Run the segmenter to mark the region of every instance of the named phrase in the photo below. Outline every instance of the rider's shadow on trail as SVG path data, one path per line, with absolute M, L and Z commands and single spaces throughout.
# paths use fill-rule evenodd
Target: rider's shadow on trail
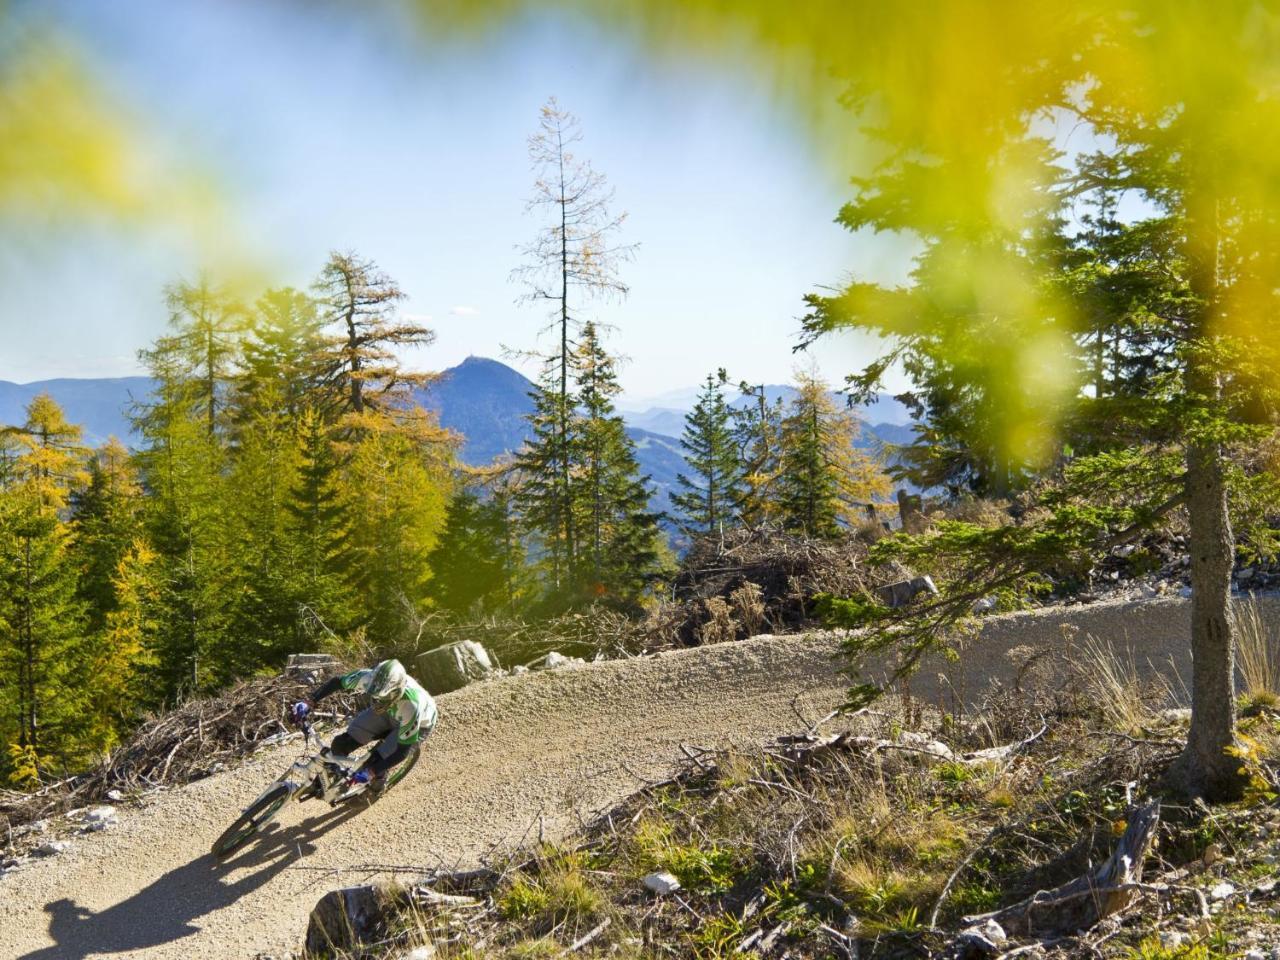
M 128 899 L 96 913 L 67 897 L 48 903 L 50 946 L 23 955 L 19 960 L 80 960 L 88 956 L 144 949 L 172 942 L 199 932 L 201 927 L 193 922 L 203 915 L 222 909 L 255 890 L 314 850 L 313 841 L 326 831 L 361 813 L 361 806 L 347 805 L 312 817 L 295 826 L 264 833 L 241 854 L 220 865 L 209 853 L 164 875 Z M 253 871 L 235 881 L 227 881 L 231 872 L 248 869 Z

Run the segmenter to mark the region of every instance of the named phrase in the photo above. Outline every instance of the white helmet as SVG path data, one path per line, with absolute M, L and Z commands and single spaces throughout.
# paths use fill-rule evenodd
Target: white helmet
M 381 661 L 374 669 L 368 694 L 374 699 L 386 703 L 393 702 L 402 696 L 407 685 L 408 675 L 401 663 L 395 659 Z

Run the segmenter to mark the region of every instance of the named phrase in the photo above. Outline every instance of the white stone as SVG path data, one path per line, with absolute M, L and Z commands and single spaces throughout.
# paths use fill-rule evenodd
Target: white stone
M 1243 956 L 1243 960 L 1267 960 L 1267 956 L 1261 950 L 1254 948 L 1245 952 Z
M 1179 949 L 1186 942 L 1187 938 L 1186 934 L 1178 931 L 1166 930 L 1160 932 L 1158 938 L 1161 949 L 1172 951 Z
M 999 924 L 993 920 L 988 920 L 986 923 L 977 929 L 988 939 L 992 942 L 998 945 L 1004 944 L 1007 940 L 1007 934 Z
M 41 857 L 49 857 L 64 852 L 69 849 L 70 845 L 63 841 L 54 840 L 46 843 L 36 849 L 34 854 Z
M 125 798 L 124 794 L 120 791 L 114 789 L 107 792 L 106 798 L 117 803 L 122 802 Z
M 434 946 L 428 944 L 424 944 L 417 947 L 401 956 L 400 960 L 433 960 L 437 955 Z
M 1236 892 L 1235 885 L 1227 881 L 1222 881 L 1211 888 L 1209 892 L 1210 899 L 1217 901 L 1225 900 Z
M 117 809 L 108 805 L 103 805 L 89 810 L 85 815 L 85 821 L 91 824 L 96 823 L 102 823 L 117 820 Z
M 643 884 L 649 890 L 659 895 L 667 895 L 673 893 L 681 888 L 680 882 L 672 873 L 662 871 L 649 874 L 643 878 Z

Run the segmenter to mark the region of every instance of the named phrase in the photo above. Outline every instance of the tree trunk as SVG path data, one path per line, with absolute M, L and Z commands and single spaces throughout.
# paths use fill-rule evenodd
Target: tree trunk
M 364 404 L 360 374 L 361 368 L 358 337 L 354 319 L 354 306 L 348 310 L 345 320 L 348 332 L 348 343 L 350 374 L 350 398 L 353 411 L 357 414 L 364 414 Z
M 1187 440 L 1185 487 L 1190 528 L 1192 607 L 1191 637 L 1193 668 L 1191 724 L 1185 749 L 1168 773 L 1169 785 L 1180 793 L 1213 801 L 1236 799 L 1242 794 L 1246 779 L 1240 772 L 1240 761 L 1226 752 L 1235 745 L 1235 639 L 1230 607 L 1230 592 L 1235 546 L 1227 508 L 1224 449 L 1213 437 L 1191 435 Z M 1192 196 L 1186 204 L 1193 213 L 1189 221 L 1187 251 L 1189 284 L 1200 303 L 1192 328 L 1194 348 L 1188 356 L 1185 380 L 1188 396 L 1213 419 L 1221 415 L 1222 386 L 1211 346 L 1222 306 L 1220 268 L 1222 233 L 1218 201 L 1208 196 Z M 1213 179 L 1199 171 L 1208 183 Z
M 1215 801 L 1239 798 L 1246 779 L 1239 773 L 1240 761 L 1226 751 L 1235 744 L 1236 709 L 1234 684 L 1235 664 L 1235 640 L 1230 608 L 1230 588 L 1235 544 L 1228 515 L 1222 450 L 1214 443 L 1196 443 L 1188 446 L 1186 488 L 1190 528 L 1192 599 L 1191 638 L 1193 663 L 1191 724 L 1185 749 L 1170 771 L 1170 785 L 1181 792 Z

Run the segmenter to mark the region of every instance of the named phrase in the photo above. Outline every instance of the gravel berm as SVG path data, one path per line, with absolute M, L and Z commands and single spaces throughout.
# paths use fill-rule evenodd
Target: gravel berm
M 299 946 L 310 909 L 325 891 L 363 881 L 378 866 L 471 866 L 494 845 L 563 834 L 587 816 L 673 769 L 682 745 L 752 745 L 802 726 L 796 711 L 815 720 L 840 703 L 847 686 L 830 635 L 770 637 L 518 676 L 477 684 L 440 698 L 441 721 L 413 775 L 372 809 L 332 811 L 313 802 L 289 807 L 275 826 L 233 862 L 220 867 L 206 852 L 218 834 L 299 753 L 297 742 L 266 750 L 242 766 L 154 797 L 148 806 L 123 808 L 118 827 L 74 838 L 71 849 L 45 860 L 34 860 L 0 877 L 0 958 L 67 960 L 98 956 L 250 958 L 259 953 L 281 955 Z M 1139 663 L 1161 661 L 1186 677 L 1188 603 L 1180 599 L 1102 604 L 993 618 L 959 664 L 926 666 L 912 690 L 923 697 L 956 690 L 956 679 L 975 692 L 979 681 L 1009 674 L 1009 647 L 1041 643 L 1062 646 L 1064 623 L 1133 647 Z M 953 674 L 944 685 L 937 681 L 939 668 Z

